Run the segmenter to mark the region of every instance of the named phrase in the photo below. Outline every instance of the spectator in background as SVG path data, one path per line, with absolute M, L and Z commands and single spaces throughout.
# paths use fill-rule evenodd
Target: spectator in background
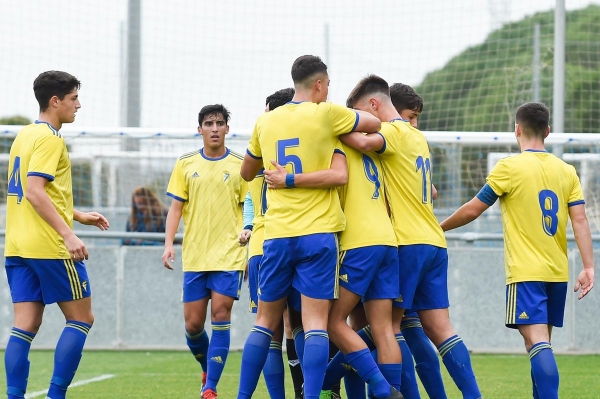
M 138 187 L 132 192 L 131 212 L 127 221 L 126 228 L 126 232 L 165 232 L 166 220 L 168 209 L 150 188 L 142 187 Z M 145 240 L 139 239 L 123 239 L 121 245 L 164 245 L 164 240 L 160 241 Z

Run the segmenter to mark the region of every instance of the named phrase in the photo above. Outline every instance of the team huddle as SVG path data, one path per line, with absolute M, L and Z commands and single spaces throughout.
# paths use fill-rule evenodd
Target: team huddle
M 224 145 L 229 128 L 229 112 L 222 104 L 204 106 L 197 117 L 204 148 L 182 155 L 175 164 L 166 192 L 172 199 L 166 222 L 163 265 L 171 270 L 175 257 L 174 238 L 183 217 L 183 301 L 186 344 L 202 368 L 201 398 L 213 399 L 229 352 L 232 306 L 239 297 L 246 268 L 250 293 L 250 309 L 257 314 L 243 350 L 237 399 L 252 398 L 262 371 L 271 398 L 285 399 L 282 345 L 284 335 L 297 398 L 339 398 L 340 380 L 345 380 L 347 398 L 420 398 L 416 377 L 417 373 L 430 398 L 446 398 L 438 355 L 464 398 L 481 398 L 468 350 L 450 323 L 447 279 L 448 257 L 444 232 L 469 223 L 500 199 L 505 240 L 506 286 L 506 326 L 520 331 L 531 360 L 532 394 L 534 398 L 558 398 L 559 376 L 551 345 L 552 326 L 562 327 L 568 280 L 566 227 L 569 217 L 584 265 L 575 286 L 581 300 L 594 286 L 594 266 L 591 237 L 580 183 L 574 168 L 544 150 L 544 139 L 549 133 L 549 111 L 542 103 L 526 103 L 517 110 L 515 135 L 522 153 L 499 161 L 476 196 L 440 224 L 432 210 L 437 191 L 432 183 L 432 159 L 427 141 L 416 125 L 424 102 L 410 87 L 370 75 L 358 82 L 343 106 L 327 102 L 329 79 L 326 65 L 315 55 L 296 58 L 291 71 L 294 89 L 283 89 L 267 97 L 265 113 L 258 117 L 245 155 L 236 154 Z M 41 324 L 44 305 L 57 302 L 68 321 L 56 348 L 55 368 L 47 398 L 63 399 L 76 371 L 87 334 L 92 325 L 91 290 L 83 262 L 88 255 L 84 244 L 72 233 L 73 220 L 107 229 L 108 221 L 100 214 L 74 211 L 69 158 L 59 127 L 72 121 L 79 106 L 79 80 L 63 72 L 52 71 L 41 74 L 33 85 L 40 107 L 40 120 L 19 132 L 10 152 L 5 257 L 16 319 L 5 353 L 8 399 L 24 398 L 29 368 L 28 350 Z M 204 328 L 209 302 L 212 333 L 210 339 Z M 34 238 L 22 234 L 25 222 L 40 234 Z M 44 253 L 30 246 L 42 242 L 48 247 Z

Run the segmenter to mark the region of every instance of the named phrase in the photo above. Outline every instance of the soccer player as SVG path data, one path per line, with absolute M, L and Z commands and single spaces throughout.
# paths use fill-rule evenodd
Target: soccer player
M 583 262 L 583 269 L 578 276 L 574 289 L 579 292 L 580 300 L 594 287 L 594 263 L 591 236 L 579 179 L 574 168 L 545 150 L 544 139 L 549 135 L 549 110 L 543 103 L 524 103 L 516 112 L 515 135 L 521 154 L 500 160 L 492 170 L 486 180 L 486 184 L 476 196 L 440 224 L 445 231 L 462 226 L 474 220 L 499 198 L 504 229 L 506 285 L 506 327 L 519 329 L 530 357 L 533 388 L 533 397 L 547 399 L 558 398 L 559 376 L 551 345 L 551 335 L 553 327 L 562 327 L 568 280 L 568 265 L 566 231 L 568 216 L 571 220 L 575 237 Z
M 64 123 L 72 123 L 80 106 L 78 92 L 81 82 L 75 77 L 63 71 L 49 71 L 41 74 L 34 80 L 33 89 L 40 108 L 39 118 L 18 133 L 10 149 L 6 218 L 5 267 L 14 308 L 14 323 L 5 352 L 5 365 L 8 399 L 24 398 L 29 374 L 28 354 L 32 342 L 41 326 L 45 305 L 57 303 L 65 317 L 66 325 L 55 348 L 54 369 L 47 396 L 51 399 L 63 399 L 79 365 L 85 341 L 94 319 L 91 307 L 91 287 L 83 261 L 89 259 L 85 244 L 73 233 L 73 221 L 88 225 L 95 225 L 102 231 L 109 227 L 108 219 L 96 212 L 84 213 L 73 209 L 73 197 L 71 167 L 66 143 L 59 131 Z
M 305 334 L 304 364 L 305 399 L 318 399 L 328 358 L 327 318 L 331 300 L 337 296 L 338 283 L 336 274 L 338 253 L 336 233 L 343 230 L 345 221 L 335 189 L 298 188 L 293 190 L 266 190 L 269 209 L 265 216 L 265 233 L 264 254 L 259 273 L 259 300 L 256 324 L 250 332 L 244 348 L 238 399 L 250 398 L 254 392 L 260 371 L 265 361 L 273 331 L 279 324 L 286 300 L 293 286 L 302 294 L 302 318 Z M 372 116 L 326 102 L 329 82 L 326 65 L 317 57 L 308 55 L 297 58 L 292 67 L 295 94 L 293 101 L 271 112 L 262 114 L 257 120 L 242 168 L 242 177 L 248 181 L 252 180 L 263 165 L 263 160 L 273 160 L 288 169 L 287 187 L 295 186 L 294 173 L 307 173 L 329 168 L 337 140 L 336 136 L 356 130 L 374 132 L 380 128 L 380 122 Z M 375 394 L 379 397 L 394 397 L 395 389 L 382 385 Z M 380 373 L 372 375 L 375 381 L 384 380 Z M 266 169 L 273 169 L 272 165 L 265 162 Z
M 183 276 L 183 296 L 186 337 L 188 347 L 203 369 L 201 397 L 209 399 L 217 398 L 217 385 L 226 361 L 230 344 L 231 309 L 235 300 L 239 298 L 245 261 L 245 249 L 238 244 L 238 235 L 242 228 L 242 205 L 248 189 L 239 173 L 243 157 L 225 147 L 225 136 L 228 132 L 229 111 L 221 104 L 203 106 L 198 115 L 199 126 L 198 130 L 203 139 L 204 148 L 182 155 L 176 163 L 169 182 L 167 194 L 173 198 L 167 218 L 165 248 L 162 258 L 165 267 L 171 270 L 175 255 L 173 241 L 182 215 L 184 223 L 184 237 L 182 250 Z M 210 341 L 204 327 L 209 299 L 211 303 L 211 319 L 212 335 Z
M 396 234 L 400 264 L 400 296 L 394 304 L 394 327 L 399 331 L 404 309 L 412 309 L 417 311 L 427 335 L 437 347 L 450 374 L 465 398 L 476 399 L 481 397 L 472 369 L 468 349 L 454 331 L 449 321 L 447 277 L 448 260 L 445 237 L 433 212 L 431 181 L 431 162 L 428 145 L 422 133 L 401 119 L 391 100 L 387 82 L 378 76 L 370 75 L 359 82 L 348 98 L 347 105 L 371 113 L 393 128 L 382 129 L 381 134 L 364 135 L 356 132 L 340 137 L 343 142 L 364 152 L 379 151 L 386 179 L 392 222 Z
M 422 383 L 429 397 L 433 399 L 445 399 L 446 396 L 440 370 L 440 365 L 437 352 L 424 332 L 417 312 L 409 310 L 404 313 L 401 324 L 401 331 L 410 352 L 414 358 L 416 363 L 415 367 Z M 411 86 L 400 83 L 396 83 L 390 86 L 390 97 L 395 108 L 402 119 L 409 122 L 414 128 L 418 128 L 418 119 L 423 110 L 424 101 Z M 414 392 L 418 389 L 413 375 L 414 371 L 407 367 L 407 359 L 404 357 L 403 377 L 403 394 L 407 399 L 411 396 L 406 390 L 410 389 Z M 432 183 L 432 198 L 436 199 L 437 191 Z M 411 382 L 412 388 L 408 387 L 407 381 Z

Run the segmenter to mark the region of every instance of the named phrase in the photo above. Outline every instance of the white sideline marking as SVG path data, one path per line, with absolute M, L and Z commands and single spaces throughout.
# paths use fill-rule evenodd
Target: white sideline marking
M 70 385 L 69 388 L 75 387 L 83 385 L 90 383 L 96 382 L 109 379 L 114 377 L 117 375 L 109 374 L 105 374 L 100 376 L 85 380 L 82 380 L 77 382 Z M 25 395 L 25 398 L 28 399 L 37 397 L 48 394 L 48 390 L 44 390 L 42 391 L 38 391 L 30 393 Z

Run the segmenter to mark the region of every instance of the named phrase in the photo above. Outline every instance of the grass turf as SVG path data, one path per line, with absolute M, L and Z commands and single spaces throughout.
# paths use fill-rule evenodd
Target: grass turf
M 199 366 L 188 352 L 138 351 L 85 351 L 83 358 L 74 382 L 91 379 L 106 374 L 115 374 L 114 378 L 71 388 L 68 395 L 69 399 L 124 398 L 165 398 L 169 399 L 198 398 L 200 385 Z M 482 393 L 485 399 L 502 398 L 531 398 L 531 387 L 529 361 L 527 355 L 472 355 L 473 367 Z M 580 355 L 556 356 L 561 376 L 560 397 L 564 398 L 591 399 L 600 397 L 600 356 Z M 30 356 L 31 367 L 28 392 L 32 392 L 47 389 L 53 366 L 53 353 L 49 351 L 31 351 Z M 218 387 L 219 397 L 224 399 L 235 398 L 238 388 L 241 352 L 232 352 L 227 360 L 226 367 Z M 462 398 L 442 365 L 442 370 L 448 398 Z M 258 399 L 269 398 L 262 377 L 254 397 Z M 293 390 L 288 370 L 286 365 L 286 398 L 293 398 Z M 4 372 L 0 377 L 0 386 L 6 386 Z M 427 397 L 422 389 L 423 398 Z

